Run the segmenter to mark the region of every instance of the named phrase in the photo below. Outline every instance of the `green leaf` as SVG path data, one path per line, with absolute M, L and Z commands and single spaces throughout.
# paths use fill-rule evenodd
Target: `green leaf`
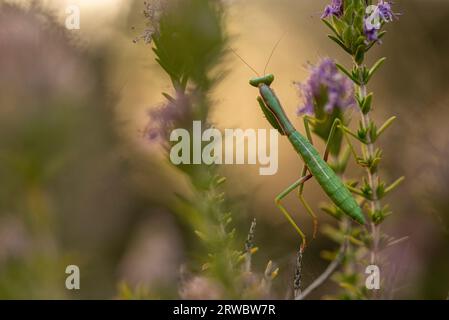
M 332 169 L 338 174 L 342 175 L 345 171 L 351 155 L 351 149 L 347 146 L 340 154 L 338 158 L 335 162 L 330 164 Z
M 373 65 L 373 67 L 369 70 L 367 78 L 365 82 L 368 83 L 377 70 L 381 67 L 386 60 L 388 58 L 384 57 L 380 59 Z
M 365 43 L 365 36 L 361 35 L 359 35 L 357 39 L 356 44 L 357 46 L 364 45 Z
M 321 250 L 320 257 L 323 259 L 328 261 L 332 261 L 337 257 L 337 253 L 335 252 L 324 250 L 322 252 Z
M 363 25 L 364 15 L 362 14 L 357 14 L 354 19 L 353 25 L 361 31 L 359 32 L 363 32 Z
M 345 19 L 347 21 L 353 22 L 351 21 L 354 10 L 354 4 L 352 3 L 348 4 L 350 5 L 345 4 L 344 16 L 343 19 Z
M 354 55 L 354 59 L 357 64 L 360 65 L 363 63 L 365 55 L 365 47 L 364 45 L 360 45 L 357 49 Z
M 198 230 L 195 230 L 194 232 L 201 240 L 206 241 L 207 241 L 207 239 L 206 235 Z
M 339 33 L 337 34 L 342 34 L 344 31 L 348 26 L 346 22 L 334 16 L 332 16 L 332 23 L 337 31 Z
M 404 175 L 392 183 L 390 186 L 386 187 L 384 193 L 385 195 L 391 192 L 392 191 L 402 183 L 405 179 Z
M 334 33 L 337 38 L 341 39 L 339 34 L 338 32 L 335 28 L 328 20 L 324 19 L 322 19 L 322 20 L 329 29 Z
M 358 85 L 362 85 L 360 83 L 354 75 L 343 66 L 337 63 L 336 64 L 337 68 L 351 79 L 352 81 Z
M 342 41 L 336 37 L 331 35 L 328 35 L 328 37 L 336 43 L 342 48 L 349 54 L 351 55 L 353 54 L 350 49 L 348 49 Z
M 165 71 L 171 76 L 175 76 L 174 75 L 172 71 L 169 66 L 163 63 L 159 58 L 155 58 L 156 61 L 164 70 Z
M 346 186 L 350 192 L 351 192 L 357 195 L 364 197 L 366 196 L 365 191 L 363 191 L 348 184 L 346 184 Z
M 163 92 L 162 91 L 162 95 L 168 100 L 173 103 L 177 102 L 175 101 L 177 100 L 170 95 L 170 94 Z
M 362 142 L 365 143 L 367 142 L 368 130 L 363 126 L 361 122 L 359 124 L 359 129 L 357 131 L 357 139 Z
M 351 27 L 347 27 L 349 28 L 346 28 L 342 36 L 343 39 L 346 47 L 351 48 L 352 42 L 353 44 L 352 37 L 352 32 Z
M 320 209 L 331 216 L 337 219 L 337 220 L 341 220 L 344 215 L 344 213 L 338 208 L 332 205 L 323 205 L 319 207 L 321 208 Z
M 361 109 L 364 115 L 370 112 L 371 110 L 372 101 L 373 97 L 373 93 L 369 93 L 364 99 L 362 102 Z
M 218 176 L 217 175 L 216 186 L 219 186 L 223 184 L 227 181 L 227 178 L 226 177 Z
M 376 137 L 379 137 L 386 129 L 390 127 L 392 123 L 396 120 L 396 118 L 398 117 L 394 116 L 390 118 L 377 130 Z

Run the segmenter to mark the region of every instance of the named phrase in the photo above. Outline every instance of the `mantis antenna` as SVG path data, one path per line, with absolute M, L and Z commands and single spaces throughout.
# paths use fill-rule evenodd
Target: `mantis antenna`
M 260 74 L 239 55 L 234 49 L 230 48 L 230 49 L 244 64 L 249 68 L 258 76 L 260 76 Z
M 272 57 L 281 41 L 284 37 L 287 32 L 285 32 L 279 39 L 273 47 L 266 64 L 264 68 L 264 70 L 263 74 L 265 75 L 266 70 L 270 62 Z M 232 48 L 229 48 L 234 54 L 235 55 L 250 69 L 259 77 L 260 77 L 260 74 L 248 63 Z
M 284 33 L 279 39 L 274 46 L 270 54 L 266 64 L 264 68 L 263 74 L 264 73 L 265 75 L 266 71 L 266 70 L 269 64 L 271 59 L 275 52 L 282 39 L 283 39 L 287 32 L 284 32 Z

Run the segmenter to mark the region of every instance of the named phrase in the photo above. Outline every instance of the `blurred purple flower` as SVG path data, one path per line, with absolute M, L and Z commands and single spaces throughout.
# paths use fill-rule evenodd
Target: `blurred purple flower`
M 355 105 L 354 90 L 353 83 L 346 77 L 339 72 L 334 61 L 329 58 L 325 58 L 316 66 L 310 66 L 311 75 L 305 84 L 298 83 L 297 86 L 299 91 L 304 100 L 304 105 L 298 110 L 298 114 L 314 114 L 319 103 L 322 103 L 325 112 L 330 113 L 336 108 L 345 109 Z
M 160 142 L 164 143 L 168 141 L 171 132 L 174 128 L 182 126 L 182 123 L 192 114 L 192 105 L 189 97 L 183 92 L 177 92 L 176 98 L 168 100 L 165 104 L 155 109 L 149 111 L 150 122 L 145 133 L 146 137 L 152 142 Z
M 323 19 L 328 17 L 332 15 L 338 17 L 342 16 L 343 12 L 343 0 L 332 0 L 331 4 L 326 6 L 323 13 L 321 17 Z

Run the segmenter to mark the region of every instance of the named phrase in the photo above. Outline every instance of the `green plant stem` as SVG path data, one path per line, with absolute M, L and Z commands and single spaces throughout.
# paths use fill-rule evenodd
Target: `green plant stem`
M 368 168 L 367 170 L 368 182 L 372 191 L 372 197 L 370 201 L 372 214 L 381 211 L 381 204 L 377 194 L 378 184 L 378 177 L 377 168 L 373 169 Z M 371 252 L 371 264 L 376 264 L 380 239 L 380 226 L 375 224 L 372 220 L 371 225 L 371 233 L 373 244 Z M 367 134 L 367 142 L 364 147 L 364 151 L 365 159 L 373 158 L 375 151 L 375 144 L 371 141 L 371 137 Z M 365 114 L 361 111 L 362 126 L 365 129 L 369 128 L 370 122 L 370 118 L 369 113 Z M 367 95 L 367 89 L 366 84 L 359 85 L 359 92 L 360 96 L 363 100 Z M 357 65 L 358 69 L 362 66 Z

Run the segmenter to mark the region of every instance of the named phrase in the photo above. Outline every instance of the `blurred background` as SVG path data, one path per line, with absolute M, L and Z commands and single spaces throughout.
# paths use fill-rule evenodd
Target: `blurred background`
M 144 27 L 143 0 L 42 0 L 38 1 L 0 1 L 0 298 L 117 298 L 121 286 L 140 287 L 151 298 L 177 298 L 180 269 L 195 252 L 192 232 L 170 208 L 176 193 L 189 193 L 189 181 L 165 161 L 162 150 L 146 139 L 145 129 L 149 122 L 148 111 L 165 101 L 161 93 L 170 89 L 170 80 L 156 62 L 150 45 L 132 43 Z M 395 247 L 390 254 L 398 269 L 397 289 L 393 298 L 428 299 L 446 299 L 449 291 L 449 129 L 449 59 L 449 2 L 445 0 L 396 0 L 395 9 L 403 14 L 397 22 L 389 25 L 385 41 L 370 52 L 369 64 L 381 56 L 388 56 L 388 61 L 372 82 L 371 90 L 376 93 L 374 118 L 380 123 L 395 114 L 399 118 L 380 144 L 385 150 L 381 173 L 388 182 L 404 174 L 407 182 L 387 198 L 394 213 L 383 225 L 383 231 L 398 238 L 407 236 L 408 240 Z M 327 31 L 319 18 L 328 1 L 284 0 L 235 0 L 224 2 L 224 27 L 231 47 L 260 72 L 274 44 L 284 34 L 267 70 L 276 76 L 274 87 L 288 114 L 293 117 L 301 101 L 292 82 L 307 79 L 307 63 L 329 56 L 348 66 L 352 62 L 326 37 Z M 297 243 L 296 235 L 274 206 L 273 197 L 299 177 L 302 164 L 287 142 L 280 138 L 278 175 L 260 177 L 257 166 L 221 166 L 220 173 L 227 177 L 226 194 L 234 201 L 233 218 L 241 250 L 253 217 L 258 219 L 256 242 L 259 249 L 253 264 L 262 271 L 269 258 L 280 267 L 279 277 L 274 284 L 277 297 L 283 298 L 291 281 Z M 210 117 L 218 128 L 269 128 L 255 101 L 256 92 L 246 83 L 253 73 L 231 53 L 221 60 L 222 78 L 211 91 L 213 106 Z M 327 267 L 319 253 L 335 245 L 320 234 L 308 249 L 303 268 L 304 283 L 309 283 Z M 81 290 L 70 291 L 65 288 L 65 267 L 74 263 L 81 268 Z M 66 6 L 77 4 L 81 10 L 81 29 L 66 30 Z M 315 181 L 306 186 L 306 197 L 316 208 L 326 198 Z M 336 285 L 329 281 L 310 297 L 318 298 L 334 290 Z M 310 235 L 313 224 L 303 215 L 297 215 L 298 221 Z M 290 197 L 285 204 L 294 212 L 302 210 L 296 198 Z M 324 213 L 320 212 L 320 223 L 336 223 Z M 302 131 L 302 121 L 297 117 L 294 124 Z

